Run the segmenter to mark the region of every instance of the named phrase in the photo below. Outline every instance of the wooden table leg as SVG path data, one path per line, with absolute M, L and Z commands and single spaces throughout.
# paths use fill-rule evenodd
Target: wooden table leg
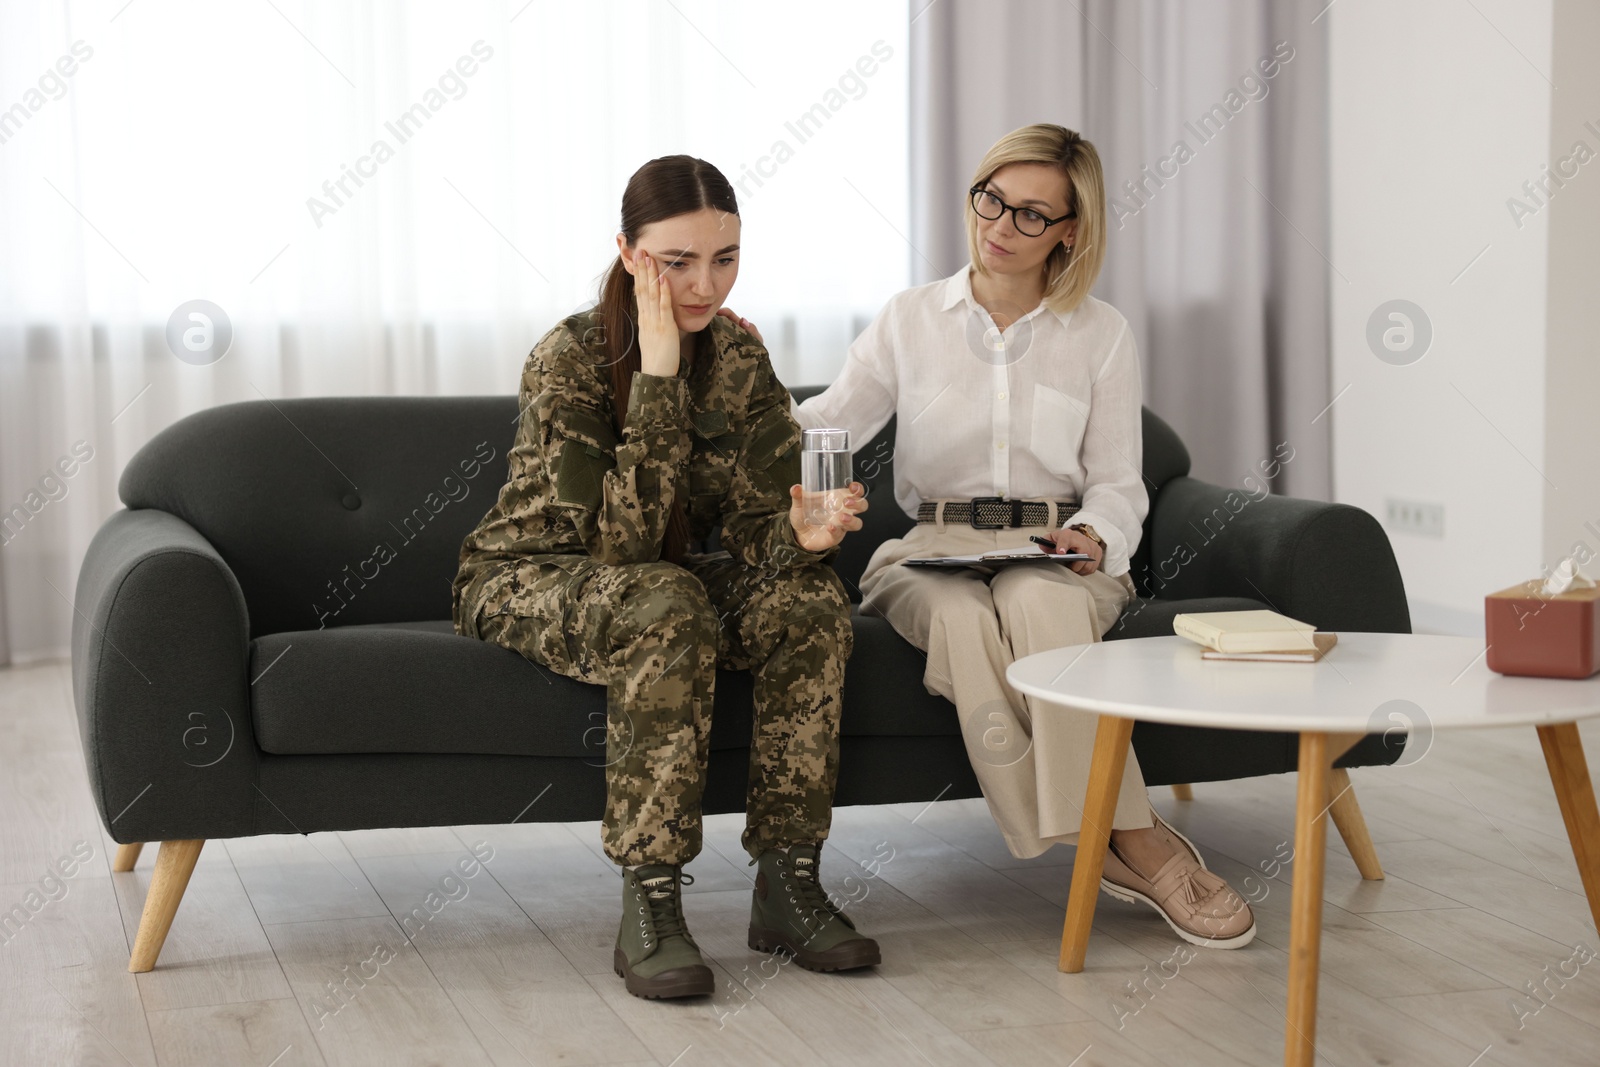
M 1064 924 L 1058 966 L 1061 972 L 1076 973 L 1083 971 L 1087 946 L 1103 872 L 1105 855 L 1134 725 L 1134 720 L 1103 715 L 1099 718 Z
M 1563 817 L 1576 863 L 1579 869 L 1594 922 L 1600 928 L 1600 818 L 1578 727 L 1574 722 L 1537 727 L 1547 766 Z
M 1380 862 L 1362 811 L 1350 781 L 1348 771 L 1342 768 L 1331 768 L 1328 779 L 1329 799 L 1328 804 L 1329 812 L 1364 880 L 1382 880 L 1384 876 Z
M 1326 821 L 1322 816 L 1328 803 L 1327 777 L 1331 760 L 1328 754 L 1328 736 L 1323 733 L 1301 732 L 1299 745 L 1298 784 L 1291 918 L 1291 937 L 1284 1063 L 1289 1067 L 1312 1067 L 1315 1059 L 1315 1037 L 1323 894 Z

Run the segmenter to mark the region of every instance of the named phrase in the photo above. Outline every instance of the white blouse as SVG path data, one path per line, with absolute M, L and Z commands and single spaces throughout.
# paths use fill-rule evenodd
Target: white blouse
M 876 458 L 858 452 L 897 414 L 894 466 L 896 503 L 913 518 L 921 501 L 992 496 L 1079 501 L 1082 509 L 1061 524 L 1089 523 L 1107 543 L 1102 570 L 1112 577 L 1128 572 L 1150 503 L 1142 478 L 1142 385 L 1134 338 L 1124 317 L 1110 305 L 1089 295 L 1073 312 L 1056 313 L 1042 304 L 1001 331 L 973 297 L 968 267 L 953 277 L 897 293 L 849 349 L 843 371 L 825 391 L 792 408 L 802 428 L 840 427 L 849 430 L 857 467 Z

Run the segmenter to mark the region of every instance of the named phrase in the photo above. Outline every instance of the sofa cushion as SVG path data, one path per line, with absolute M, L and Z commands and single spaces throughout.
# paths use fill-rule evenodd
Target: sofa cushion
M 395 624 L 351 626 L 271 635 L 252 642 L 251 703 L 257 741 L 263 751 L 279 755 L 354 753 L 434 753 L 528 755 L 583 758 L 601 767 L 605 762 L 606 689 L 562 676 L 492 643 L 456 635 L 447 620 Z M 849 736 L 938 736 L 960 734 L 954 707 L 922 686 L 925 658 L 880 618 L 854 616 L 855 652 L 846 671 L 842 733 Z M 748 748 L 751 731 L 752 689 L 749 671 L 718 671 L 711 747 Z
M 529 755 L 580 758 L 604 765 L 605 688 L 565 677 L 492 643 L 456 635 L 447 620 L 405 623 L 349 626 L 269 635 L 252 642 L 251 705 L 258 745 L 270 754 L 417 753 Z M 922 685 L 926 658 L 881 618 L 857 613 L 852 616 L 855 648 L 846 672 L 842 735 L 882 737 L 958 736 L 961 732 L 954 706 Z M 752 685 L 749 671 L 718 671 L 712 735 L 712 749 L 748 748 L 751 733 Z M 1172 633 L 1171 617 L 1180 611 L 1228 610 L 1261 607 L 1256 602 L 1229 597 L 1183 601 L 1141 601 L 1107 639 Z

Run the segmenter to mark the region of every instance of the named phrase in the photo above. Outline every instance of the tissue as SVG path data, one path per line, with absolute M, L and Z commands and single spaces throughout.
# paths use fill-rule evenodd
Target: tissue
M 1542 595 L 1548 597 L 1556 596 L 1571 590 L 1594 588 L 1596 583 L 1579 572 L 1575 557 L 1568 557 L 1559 564 L 1545 581 L 1541 590 Z

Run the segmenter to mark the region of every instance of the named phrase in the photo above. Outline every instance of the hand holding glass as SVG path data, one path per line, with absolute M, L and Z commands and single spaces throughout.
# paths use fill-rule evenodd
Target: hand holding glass
M 826 526 L 846 509 L 852 478 L 852 458 L 848 441 L 848 431 L 843 429 L 803 429 L 802 454 L 802 505 L 806 524 L 810 526 Z

